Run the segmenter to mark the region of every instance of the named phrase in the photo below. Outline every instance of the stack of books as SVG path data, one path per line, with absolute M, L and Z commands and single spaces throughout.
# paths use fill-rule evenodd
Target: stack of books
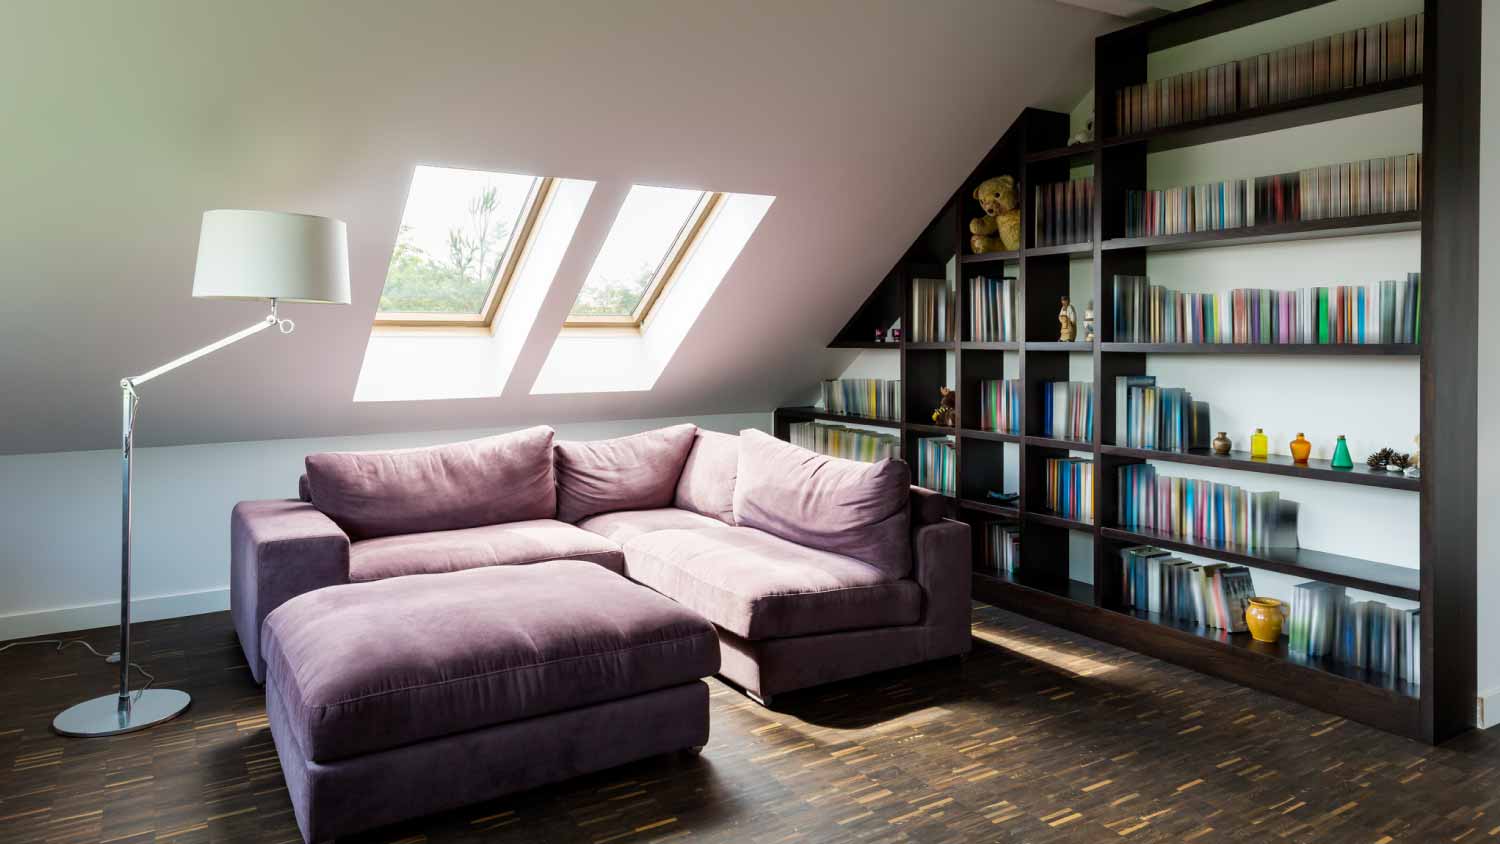
M 917 485 L 950 496 L 955 495 L 956 465 L 956 453 L 954 439 L 950 437 L 933 437 L 917 439 Z
M 1117 517 L 1121 527 L 1159 532 L 1195 544 L 1214 547 L 1251 550 L 1281 547 L 1296 547 L 1295 504 L 1282 500 L 1278 491 L 1252 492 L 1231 484 L 1171 476 L 1158 476 L 1155 466 L 1147 464 L 1121 466 L 1118 472 L 1119 493 Z
M 1212 439 L 1209 404 L 1195 400 L 1185 388 L 1157 388 L 1155 376 L 1142 375 L 1138 376 L 1116 376 L 1115 409 L 1116 421 L 1115 444 L 1135 448 L 1179 451 L 1209 447 Z
M 1018 435 L 1021 433 L 1021 423 L 1023 416 L 1022 398 L 1023 394 L 1021 379 L 983 380 L 979 382 L 980 394 L 980 426 L 982 430 Z
M 988 571 L 1013 574 L 1018 570 L 1020 563 L 1020 529 L 1017 525 L 999 522 L 990 522 L 985 525 L 983 535 L 984 547 L 983 558 L 985 567 Z
M 830 413 L 893 421 L 900 421 L 901 391 L 901 381 L 880 379 L 834 379 L 821 382 L 823 408 Z
M 1151 237 L 1240 228 L 1250 226 L 1418 210 L 1421 199 L 1421 153 L 1322 166 L 1289 173 L 1149 191 L 1126 190 L 1125 237 Z
M 1326 659 L 1352 668 L 1366 670 L 1382 675 L 1389 681 L 1403 680 L 1415 684 L 1420 683 L 1420 609 L 1396 609 L 1377 600 L 1356 601 L 1346 596 L 1343 586 L 1308 581 L 1294 587 L 1288 626 L 1288 652 L 1295 657 L 1305 659 Z
M 1093 385 L 1089 382 L 1047 382 L 1042 385 L 1043 411 L 1042 436 L 1084 442 L 1093 441 L 1094 403 Z
M 830 425 L 813 422 L 802 422 L 789 425 L 789 441 L 794 445 L 824 454 L 842 458 L 867 462 L 900 457 L 900 441 L 898 436 L 834 425 Z
M 1403 280 L 1386 280 L 1364 285 L 1347 285 L 1280 290 L 1243 288 L 1221 293 L 1182 293 L 1151 284 L 1146 276 L 1116 275 L 1113 280 L 1114 338 L 1116 342 L 1161 343 L 1339 344 L 1419 343 L 1420 339 L 1421 275 L 1413 271 Z
M 1124 606 L 1199 625 L 1239 633 L 1247 631 L 1245 613 L 1250 599 L 1255 593 L 1251 572 L 1247 567 L 1222 564 L 1198 564 L 1172 556 L 1164 550 L 1150 546 L 1136 546 L 1122 550 L 1123 573 L 1122 593 Z
M 982 342 L 1013 342 L 1017 340 L 1016 299 L 1016 278 L 973 277 L 969 281 L 969 333 L 971 341 Z
M 1422 73 L 1424 61 L 1424 16 L 1420 13 L 1238 60 L 1116 90 L 1115 98 L 1118 132 L 1126 135 L 1338 91 L 1343 89 L 1411 77 Z
M 911 327 L 908 340 L 921 343 L 948 342 L 952 339 L 956 320 L 956 316 L 950 284 L 944 279 L 930 279 L 918 278 L 912 280 L 912 302 Z
M 1094 198 L 1094 183 L 1092 177 L 1055 183 L 1037 185 L 1034 189 L 1034 242 L 1037 247 L 1089 242 L 1091 238 Z
M 1091 460 L 1071 457 L 1048 459 L 1045 463 L 1045 490 L 1043 506 L 1053 514 L 1078 521 L 1092 523 L 1094 516 L 1094 465 Z

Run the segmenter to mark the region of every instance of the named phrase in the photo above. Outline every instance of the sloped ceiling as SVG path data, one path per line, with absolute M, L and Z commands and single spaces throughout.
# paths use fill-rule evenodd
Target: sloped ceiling
M 138 444 L 156 445 L 759 410 L 802 396 L 846 358 L 823 347 L 1024 105 L 1068 109 L 1091 83 L 1091 40 L 1120 19 L 1050 0 L 831 0 L 571 2 L 99 2 L 10 4 L 0 40 L 0 150 L 0 454 L 113 447 L 119 438 L 118 382 L 260 318 L 258 304 L 193 300 L 189 295 L 200 215 L 211 208 L 262 208 L 334 216 L 349 222 L 353 306 L 286 306 L 299 328 L 292 336 L 265 333 L 144 387 Z M 777 201 L 652 391 L 638 393 L 532 397 L 528 392 L 556 332 L 535 330 L 503 395 L 495 399 L 355 404 L 352 395 L 413 166 L 420 163 L 597 179 L 604 202 L 591 208 L 564 271 L 584 273 L 621 196 L 632 181 L 774 195 Z

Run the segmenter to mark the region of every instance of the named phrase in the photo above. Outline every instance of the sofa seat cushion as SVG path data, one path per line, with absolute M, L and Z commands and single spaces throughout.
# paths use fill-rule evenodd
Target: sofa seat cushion
M 442 576 L 347 584 L 304 593 L 269 614 L 262 635 L 273 688 L 302 753 L 316 762 L 325 762 L 672 687 L 713 674 L 720 665 L 716 631 L 708 622 L 672 601 L 590 562 L 556 561 L 530 565 L 476 569 Z
M 407 575 L 445 573 L 484 567 L 520 565 L 560 559 L 577 559 L 596 563 L 618 574 L 623 572 L 623 555 L 618 544 L 600 535 L 554 519 L 536 519 L 473 528 L 383 537 L 353 543 L 350 550 L 349 579 L 354 582 L 371 581 Z
M 854 629 L 913 624 L 919 620 L 922 596 L 916 581 L 894 578 L 875 566 L 845 556 L 804 547 L 753 528 L 725 527 L 656 531 L 635 537 L 624 544 L 626 574 L 708 618 L 721 627 L 748 639 L 770 639 Z
M 725 527 L 724 522 L 688 510 L 671 507 L 646 510 L 635 510 L 619 511 L 591 516 L 577 523 L 578 528 L 598 534 L 620 545 L 640 535 L 661 530 Z

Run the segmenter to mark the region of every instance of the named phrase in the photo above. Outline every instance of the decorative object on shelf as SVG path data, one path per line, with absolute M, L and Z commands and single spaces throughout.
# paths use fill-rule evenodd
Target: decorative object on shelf
M 1212 441 L 1211 445 L 1215 454 L 1222 456 L 1226 456 L 1230 454 L 1232 447 L 1232 441 L 1227 436 L 1226 432 L 1220 431 Z
M 1094 342 L 1096 338 L 1094 325 L 1095 321 L 1094 301 L 1091 299 L 1085 309 L 1084 316 L 1084 342 Z
M 898 327 L 893 327 L 889 333 L 889 341 L 893 343 L 899 343 L 902 339 L 902 329 Z
M 880 343 L 885 341 L 885 330 L 881 328 L 876 328 L 874 331 L 874 342 Z
M 1268 438 L 1264 433 L 1262 428 L 1256 428 L 1252 434 L 1250 440 L 1250 454 L 1252 459 L 1265 459 L 1269 456 L 1268 447 Z
M 1272 598 L 1254 597 L 1249 600 L 1245 615 L 1247 624 L 1252 637 L 1257 641 L 1268 643 L 1275 643 L 1279 641 L 1284 623 L 1284 618 L 1281 601 Z
M 1005 503 L 1013 503 L 1019 500 L 1019 493 L 1010 493 L 993 490 L 989 490 L 985 493 L 988 499 Z
M 1410 466 L 1404 470 L 1403 474 L 1409 478 L 1421 478 L 1421 471 L 1419 466 Z
M 1344 435 L 1338 435 L 1331 461 L 1331 467 L 1335 469 L 1353 469 L 1353 461 Z
M 1379 450 L 1368 455 L 1365 462 L 1370 469 L 1377 471 L 1386 471 L 1395 453 L 1392 449 L 1386 447 Z
M 1414 448 L 1410 455 L 1411 463 L 1411 468 L 1419 468 L 1421 464 L 1420 455 L 1420 435 L 1413 436 L 1413 442 Z
M 1071 304 L 1068 296 L 1062 296 L 1060 302 L 1061 307 L 1058 316 L 1060 325 L 1059 336 L 1059 342 L 1075 342 L 1077 330 L 1076 325 L 1076 311 Z
M 1306 439 L 1302 432 L 1298 432 L 1295 439 L 1289 445 L 1291 453 L 1296 464 L 1307 464 L 1312 447 L 1310 441 Z
M 956 392 L 948 387 L 940 386 L 939 390 L 941 398 L 939 406 L 933 412 L 932 419 L 935 424 L 942 426 L 952 426 L 956 424 Z
M 1010 174 L 984 180 L 973 191 L 972 198 L 979 202 L 985 215 L 971 219 L 969 226 L 971 234 L 971 247 L 974 255 L 1000 251 L 1013 251 L 1019 249 L 1021 216 L 1016 193 L 1015 180 Z
M 1411 466 L 1410 454 L 1401 453 L 1392 451 L 1387 466 L 1387 470 L 1393 472 L 1403 472 Z
M 1076 145 L 1088 143 L 1094 141 L 1094 131 L 1095 123 L 1093 114 L 1089 115 L 1085 129 L 1071 136 L 1067 145 L 1071 147 Z

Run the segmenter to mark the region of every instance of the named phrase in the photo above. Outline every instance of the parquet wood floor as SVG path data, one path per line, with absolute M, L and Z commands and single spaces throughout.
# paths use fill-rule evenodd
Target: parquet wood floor
M 702 756 L 656 759 L 358 836 L 359 842 L 745 842 L 1142 842 L 1474 842 L 1500 839 L 1500 736 L 1476 733 L 1434 749 L 986 606 L 974 609 L 975 654 L 965 663 L 949 661 L 785 696 L 769 711 L 714 681 L 711 741 Z M 265 716 L 262 692 L 251 680 L 226 613 L 137 625 L 138 657 L 163 685 L 188 690 L 196 700 L 186 716 L 150 731 L 111 739 L 67 740 L 50 733 L 50 720 L 62 707 L 109 689 L 114 669 L 80 649 L 15 648 L 0 656 L 0 842 L 112 843 L 299 842 Z M 112 648 L 112 629 L 80 634 L 105 652 Z

